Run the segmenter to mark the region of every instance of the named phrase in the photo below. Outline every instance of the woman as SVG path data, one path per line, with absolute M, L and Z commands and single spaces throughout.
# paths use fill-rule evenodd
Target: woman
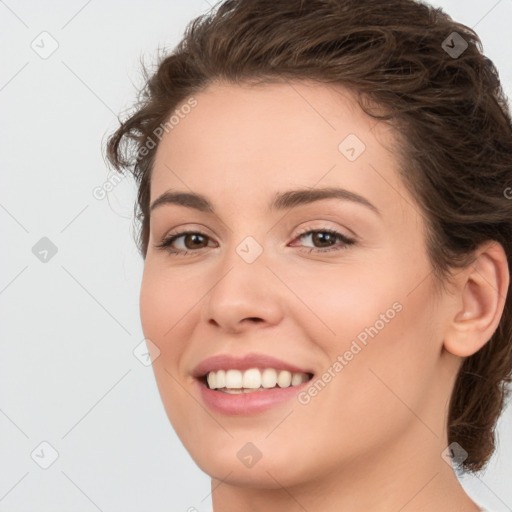
M 107 156 L 116 169 L 131 171 L 138 183 L 139 246 L 145 263 L 140 300 L 141 319 L 162 401 L 173 427 L 196 463 L 211 477 L 214 512 L 244 511 L 482 511 L 462 489 L 453 467 L 475 472 L 485 466 L 494 449 L 494 427 L 502 410 L 512 369 L 512 308 L 509 290 L 512 253 L 512 123 L 494 64 L 482 54 L 479 36 L 438 9 L 413 1 L 339 0 L 230 0 L 190 24 L 179 46 L 163 59 L 147 83 L 136 110 L 109 139 Z

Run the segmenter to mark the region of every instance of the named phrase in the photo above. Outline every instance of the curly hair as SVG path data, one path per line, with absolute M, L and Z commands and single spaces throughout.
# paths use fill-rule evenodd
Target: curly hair
M 449 278 L 450 270 L 464 267 L 480 244 L 493 239 L 504 247 L 510 272 L 512 255 L 512 125 L 509 107 L 494 64 L 483 53 L 482 41 L 472 29 L 455 21 L 441 9 L 413 0 L 324 0 L 226 0 L 190 22 L 180 43 L 167 55 L 160 55 L 155 73 L 143 69 L 145 84 L 132 111 L 109 138 L 106 147 L 107 160 L 118 172 L 131 172 L 139 188 L 134 212 L 139 226 L 137 246 L 145 259 L 149 236 L 149 209 L 151 173 L 158 142 L 180 104 L 213 83 L 252 84 L 306 80 L 348 88 L 356 94 L 359 104 L 367 115 L 393 126 L 399 142 L 396 159 L 402 180 L 419 205 L 427 226 L 427 248 L 434 276 L 442 283 Z M 450 400 L 447 429 L 449 443 L 457 442 L 469 453 L 459 467 L 464 471 L 479 471 L 487 464 L 496 446 L 495 426 L 509 396 L 512 370 L 512 299 L 509 291 L 500 323 L 490 340 L 476 353 L 463 360 Z

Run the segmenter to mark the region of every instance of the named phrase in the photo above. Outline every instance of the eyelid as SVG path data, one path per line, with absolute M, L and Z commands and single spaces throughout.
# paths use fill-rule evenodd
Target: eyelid
M 333 231 L 337 232 L 342 236 L 355 242 L 359 241 L 359 238 L 353 231 L 346 228 L 343 229 L 337 226 L 333 227 L 324 224 L 320 226 L 307 226 L 300 230 L 294 235 L 294 239 L 299 237 L 304 234 L 308 233 L 312 231 Z M 347 230 L 350 233 L 346 233 Z M 317 222 L 322 222 L 321 220 Z
M 209 234 L 213 232 L 209 228 L 202 224 L 190 223 L 192 224 L 188 224 L 180 225 L 165 232 L 165 234 L 160 238 L 163 240 L 167 239 L 175 234 L 186 232 L 197 232 L 202 233 L 206 235 L 211 238 L 217 235 Z

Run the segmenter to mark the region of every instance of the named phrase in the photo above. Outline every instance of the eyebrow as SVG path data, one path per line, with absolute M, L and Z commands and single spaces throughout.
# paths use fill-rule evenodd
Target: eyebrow
M 333 198 L 356 203 L 364 206 L 375 213 L 380 216 L 382 214 L 377 207 L 364 197 L 354 192 L 342 188 L 332 187 L 323 188 L 299 189 L 276 193 L 269 206 L 269 210 L 282 210 L 289 209 L 321 200 L 329 199 Z M 167 191 L 157 198 L 152 204 L 150 208 L 150 212 L 163 205 L 175 204 L 194 209 L 202 212 L 215 213 L 212 203 L 203 195 L 195 193 L 180 191 Z

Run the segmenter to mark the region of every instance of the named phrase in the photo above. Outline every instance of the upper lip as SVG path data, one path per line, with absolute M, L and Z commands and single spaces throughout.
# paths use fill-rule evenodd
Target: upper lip
M 293 373 L 307 373 L 314 374 L 311 370 L 302 368 L 290 363 L 268 355 L 254 353 L 250 353 L 238 358 L 229 354 L 220 354 L 206 359 L 201 362 L 193 369 L 192 374 L 195 378 L 200 378 L 213 371 L 233 369 L 244 370 L 255 368 L 273 368 L 277 370 L 287 370 Z

